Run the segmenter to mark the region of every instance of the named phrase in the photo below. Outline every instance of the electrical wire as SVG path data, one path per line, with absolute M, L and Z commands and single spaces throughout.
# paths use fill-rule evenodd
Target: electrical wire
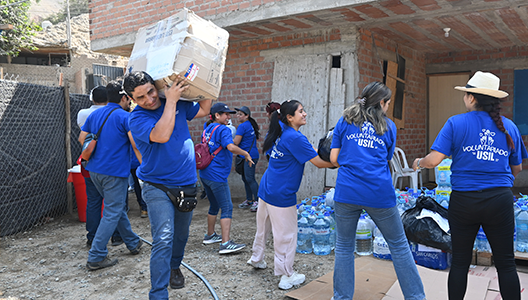
M 219 299 L 214 289 L 206 279 L 202 275 L 187 264 L 182 261 L 181 264 L 203 281 L 206 286 L 211 294 L 215 300 L 219 300 Z M 145 239 L 141 237 L 139 237 L 140 239 L 152 247 L 152 243 Z

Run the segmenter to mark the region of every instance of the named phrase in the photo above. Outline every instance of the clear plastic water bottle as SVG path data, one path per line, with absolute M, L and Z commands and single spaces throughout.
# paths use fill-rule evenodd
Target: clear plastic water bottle
M 308 219 L 308 212 L 302 212 L 301 217 L 298 221 L 298 226 L 297 245 L 296 252 L 299 253 L 308 254 L 312 252 L 312 229 L 309 224 Z
M 309 200 L 310 199 L 306 198 L 305 199 L 301 201 L 302 202 L 296 205 L 297 211 L 297 219 L 298 221 L 301 217 L 302 212 L 306 210 L 306 205 Z
M 333 250 L 335 249 L 336 239 L 336 231 L 335 226 L 336 224 L 334 219 L 331 215 L 332 211 L 326 211 L 324 214 L 324 218 L 327 223 L 329 224 L 330 230 L 330 242 L 331 250 Z
M 326 204 L 331 207 L 334 208 L 334 204 L 335 204 L 334 200 L 335 188 L 331 188 L 326 194 Z
M 436 172 L 436 177 L 435 179 L 438 186 L 444 185 L 447 186 L 451 186 L 450 175 L 451 177 L 451 172 L 450 168 L 452 163 L 452 159 L 446 158 L 436 167 L 435 166 Z
M 528 208 L 526 205 L 522 205 L 520 211 L 515 219 L 516 223 L 516 234 L 517 242 L 516 240 L 517 247 L 517 251 L 522 252 L 528 252 Z
M 486 236 L 482 228 L 483 227 L 480 227 L 476 238 L 476 245 L 477 251 L 491 253 L 491 248 L 488 241 Z
M 372 254 L 372 229 L 371 224 L 366 218 L 363 214 L 358 221 L 356 232 L 356 247 L 355 252 L 359 255 L 365 256 Z
M 311 210 L 315 212 L 316 212 L 320 209 L 318 207 L 318 203 L 317 198 L 313 198 L 312 196 L 311 206 Z
M 373 256 L 380 259 L 391 260 L 391 254 L 388 245 L 383 236 L 380 230 L 376 227 L 375 228 L 374 232 L 373 249 Z
M 313 244 L 314 239 L 313 236 L 313 226 L 317 218 L 316 213 L 315 211 L 309 210 L 308 211 L 308 215 L 307 217 L 308 223 L 311 229 L 312 229 L 312 233 L 311 237 L 312 241 L 312 246 Z
M 448 209 L 449 205 L 449 200 L 450 196 L 449 196 L 448 192 L 444 191 L 442 191 L 436 195 L 436 201 L 443 207 L 447 209 Z
M 314 224 L 312 229 L 313 235 L 313 250 L 314 254 L 319 255 L 326 255 L 330 254 L 331 250 L 330 239 L 330 228 L 329 224 L 325 221 L 324 216 L 320 214 Z

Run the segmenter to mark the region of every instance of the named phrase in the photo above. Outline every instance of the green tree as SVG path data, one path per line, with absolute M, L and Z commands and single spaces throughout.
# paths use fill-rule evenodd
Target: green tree
M 13 29 L 7 30 L 0 30 L 0 55 L 18 56 L 21 48 L 36 50 L 36 47 L 32 46 L 32 42 L 31 38 L 35 35 L 35 31 L 41 30 L 39 26 L 29 19 L 28 11 L 30 4 L 30 0 L 0 0 L 0 24 L 9 25 L 13 25 Z
M 89 13 L 89 0 L 70 0 L 69 2 L 70 16 L 71 18 L 82 14 Z M 47 20 L 54 24 L 65 21 L 67 17 L 67 2 L 65 1 L 61 3 L 62 7 L 60 11 L 56 13 L 51 15 L 44 20 Z

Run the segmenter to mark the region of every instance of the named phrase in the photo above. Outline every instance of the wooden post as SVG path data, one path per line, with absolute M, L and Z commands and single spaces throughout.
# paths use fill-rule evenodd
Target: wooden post
M 4 74 L 3 67 L 0 67 L 0 79 L 4 79 Z
M 63 73 L 61 73 L 63 72 L 59 73 L 59 86 L 63 86 Z M 68 84 L 65 84 L 65 90 L 69 89 L 67 88 Z M 68 96 L 69 98 L 69 94 L 68 92 Z
M 72 164 L 71 141 L 71 117 L 70 106 L 69 87 L 69 83 L 67 79 L 64 82 L 64 87 L 65 109 L 65 145 L 66 163 L 68 169 L 72 168 Z M 73 217 L 73 193 L 72 184 L 67 184 L 67 203 L 68 211 Z M 61 84 L 62 82 L 62 72 L 61 74 Z

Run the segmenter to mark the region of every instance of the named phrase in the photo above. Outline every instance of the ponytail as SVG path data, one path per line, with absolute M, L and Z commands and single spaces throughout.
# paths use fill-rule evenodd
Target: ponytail
M 297 100 L 287 100 L 281 104 L 280 108 L 275 111 L 271 114 L 269 131 L 264 142 L 263 149 L 263 153 L 267 153 L 267 150 L 271 149 L 276 140 L 280 137 L 282 133 L 282 129 L 280 125 L 279 120 L 283 122 L 285 125 L 290 126 L 289 122 L 287 118 L 288 115 L 294 116 L 296 111 L 301 103 Z
M 255 120 L 250 116 L 248 116 L 248 119 L 254 130 L 256 139 L 258 140 L 260 137 L 259 127 Z
M 368 121 L 373 125 L 375 130 L 378 135 L 384 135 L 388 130 L 388 125 L 386 119 L 386 115 L 381 106 L 380 102 L 384 100 L 387 101 L 391 99 L 392 93 L 390 89 L 384 84 L 380 82 L 372 82 L 365 87 L 361 93 L 359 98 L 350 106 L 343 111 L 343 119 L 349 124 L 353 124 L 358 127 L 361 127 L 364 122 Z
M 505 133 L 508 147 L 512 150 L 515 150 L 515 145 L 512 138 L 504 126 L 500 112 L 501 112 L 501 106 L 500 99 L 498 98 L 487 95 L 471 93 L 468 92 L 468 94 L 473 95 L 477 101 L 476 108 L 487 112 L 492 119 L 495 123 L 497 127 L 501 132 Z
M 271 115 L 269 129 L 263 145 L 263 153 L 266 153 L 272 146 L 275 142 L 277 138 L 281 136 L 282 132 L 282 129 L 279 123 L 279 115 L 278 111 L 274 111 Z

